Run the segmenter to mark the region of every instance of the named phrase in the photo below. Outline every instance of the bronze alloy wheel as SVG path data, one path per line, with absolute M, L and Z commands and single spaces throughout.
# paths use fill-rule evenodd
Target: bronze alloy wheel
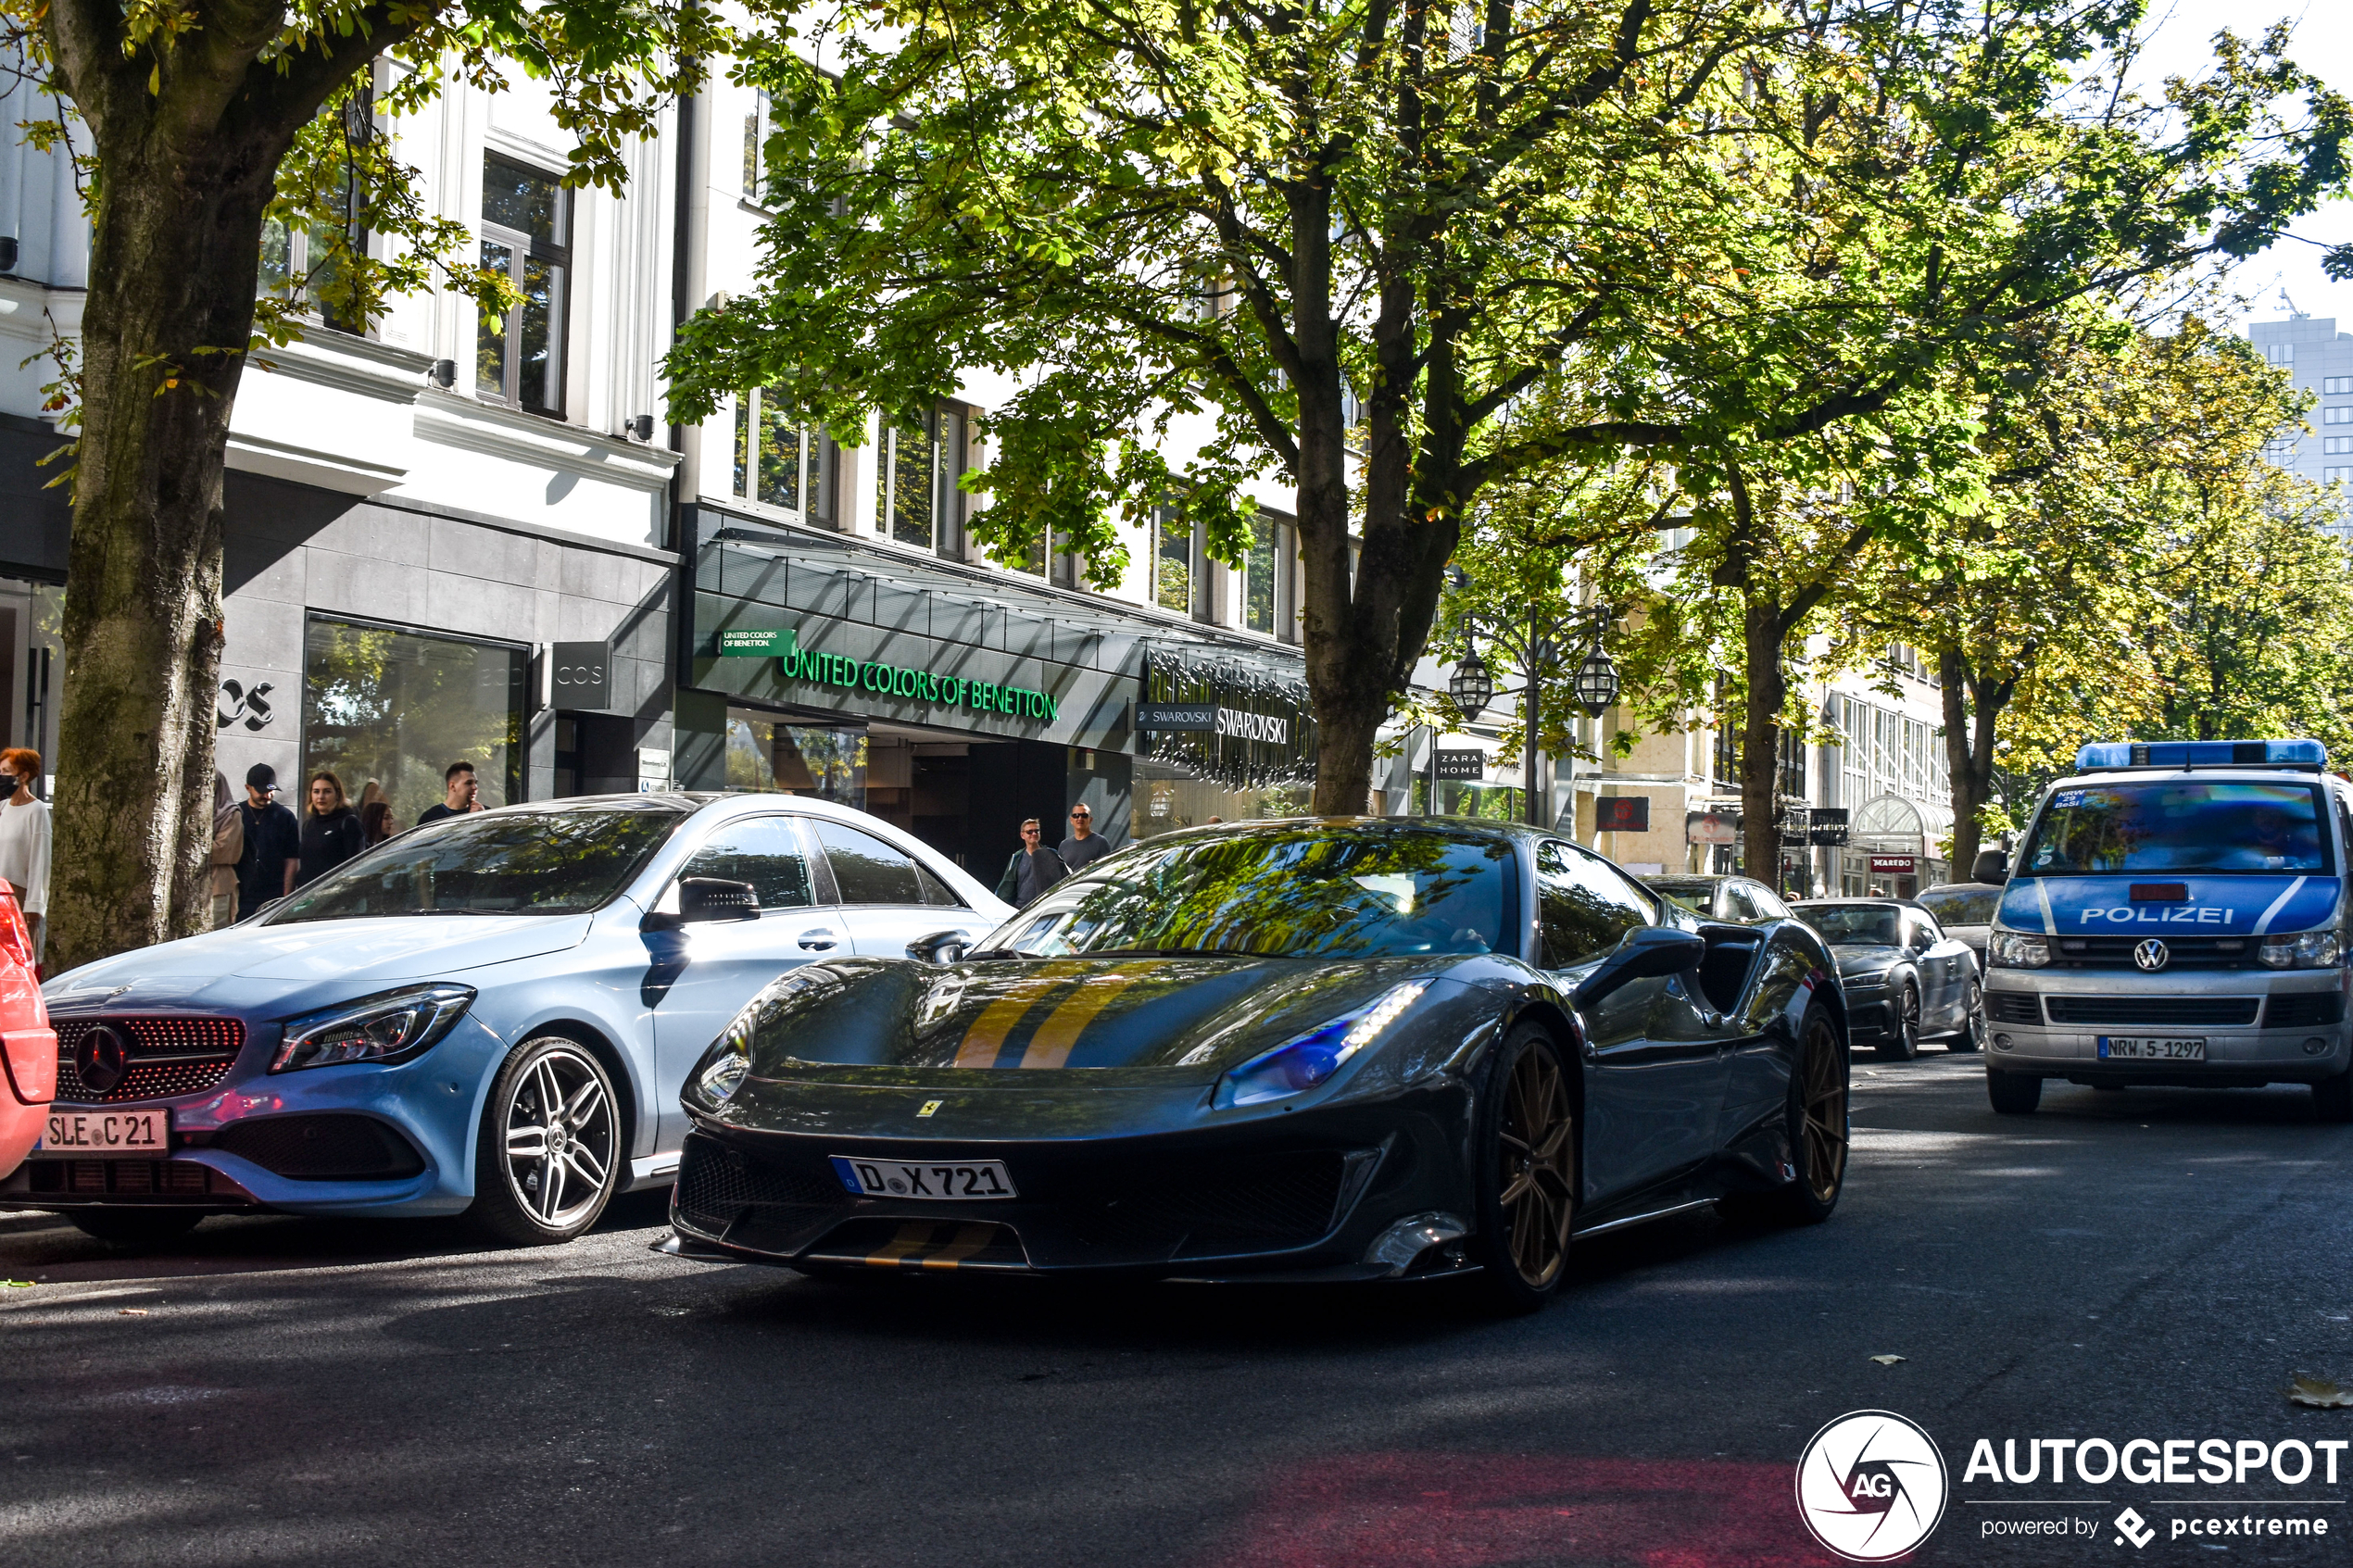
M 1550 1288 L 1565 1268 L 1573 1211 L 1574 1125 L 1568 1093 L 1558 1060 L 1540 1036 L 1524 1038 L 1504 1082 L 1495 1152 L 1500 1162 L 1498 1208 L 1507 1230 L 1510 1260 L 1521 1281 L 1533 1291 Z
M 1848 1084 L 1837 1032 L 1829 1018 L 1818 1015 L 1810 1019 L 1806 1033 L 1801 1078 L 1800 1133 L 1803 1159 L 1801 1177 L 1814 1204 L 1825 1207 L 1834 1202 L 1841 1189 L 1848 1150 Z

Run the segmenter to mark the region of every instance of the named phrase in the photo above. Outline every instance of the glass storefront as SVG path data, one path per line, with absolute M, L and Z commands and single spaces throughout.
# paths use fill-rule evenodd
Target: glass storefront
M 1214 818 L 1225 822 L 1305 816 L 1309 812 L 1313 785 L 1302 782 L 1256 787 L 1230 787 L 1163 762 L 1139 758 L 1133 768 L 1132 833 L 1139 839 L 1204 824 Z
M 315 616 L 306 625 L 302 777 L 321 770 L 333 771 L 355 804 L 369 783 L 379 784 L 391 804 L 394 823 L 405 827 L 445 796 L 444 770 L 461 759 L 474 765 L 482 805 L 493 808 L 523 798 L 523 722 L 529 657 L 525 649 Z M 300 808 L 302 780 L 281 779 L 289 805 Z
M 745 792 L 777 792 L 814 796 L 862 810 L 868 809 L 868 740 L 863 728 L 812 726 L 772 712 L 730 707 L 727 711 L 725 743 L 725 789 Z
M 1494 821 L 1519 822 L 1524 820 L 1522 795 L 1517 787 L 1470 782 L 1437 781 L 1438 805 L 1434 813 L 1429 808 L 1431 782 L 1426 777 L 1416 776 L 1412 783 L 1412 815 L 1464 816 Z

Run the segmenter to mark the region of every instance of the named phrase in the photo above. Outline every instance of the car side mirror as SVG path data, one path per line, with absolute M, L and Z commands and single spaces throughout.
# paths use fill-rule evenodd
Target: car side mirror
M 648 914 L 642 924 L 648 929 L 671 929 L 693 923 L 757 920 L 760 914 L 756 891 L 749 883 L 715 878 L 682 877 L 676 884 L 678 909 L 675 914 L 658 910 Z
M 919 938 L 908 944 L 905 950 L 907 958 L 916 961 L 937 965 L 957 963 L 972 947 L 974 940 L 970 933 L 960 930 L 942 930 Z
M 1982 884 L 2000 884 L 2008 879 L 2008 858 L 2006 852 L 1998 849 L 1987 849 L 1980 852 L 1973 862 L 1970 874 L 1972 881 Z
M 1701 935 L 1673 927 L 1641 927 L 1629 932 L 1575 992 L 1575 1002 L 1581 1007 L 1592 1007 L 1620 987 L 1637 979 L 1667 977 L 1696 968 L 1705 955 L 1706 944 Z

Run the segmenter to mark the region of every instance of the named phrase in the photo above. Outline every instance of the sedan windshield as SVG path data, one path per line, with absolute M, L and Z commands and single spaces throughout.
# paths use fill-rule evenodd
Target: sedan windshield
M 2307 873 L 2329 871 L 2320 786 L 2305 784 L 2171 779 L 2063 788 L 2052 796 L 2020 861 L 2020 874 L 2241 872 Z
M 1944 927 L 1991 925 L 2002 896 L 2000 888 L 1979 887 L 1966 889 L 1932 889 L 1920 894 L 1917 901 L 1931 910 Z
M 673 807 L 650 803 L 585 809 L 493 812 L 456 817 L 402 834 L 308 885 L 264 919 L 268 924 L 426 914 L 571 914 L 596 909 L 617 893 L 686 814 Z
M 1898 946 L 1899 911 L 1889 907 L 1868 905 L 1799 905 L 1797 914 L 1818 932 L 1825 941 L 1834 946 Z
M 1345 832 L 1272 826 L 1263 831 L 1142 847 L 1063 884 L 983 942 L 982 949 L 1044 957 L 1077 954 L 1202 952 L 1321 958 L 1483 953 L 1504 945 L 1506 878 L 1514 852 L 1507 842 L 1412 830 Z

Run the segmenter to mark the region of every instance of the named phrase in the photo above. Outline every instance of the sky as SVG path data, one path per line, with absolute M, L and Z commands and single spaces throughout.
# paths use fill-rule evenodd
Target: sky
M 2339 92 L 2353 95 L 2353 4 L 2346 0 L 2150 0 L 2144 51 L 2135 82 L 2153 94 L 2166 75 L 2197 75 L 2212 59 L 2210 38 L 2223 28 L 2254 38 L 2273 21 L 2286 19 L 2296 29 L 2289 56 Z M 2233 287 L 2249 299 L 2246 320 L 2276 320 L 2289 316 L 2281 299 L 2283 290 L 2305 316 L 2336 318 L 2342 330 L 2353 331 L 2353 282 L 2332 282 L 2321 270 L 2322 247 L 2284 237 L 2269 251 L 2241 263 L 2233 275 Z M 2327 245 L 2353 243 L 2353 200 L 2330 203 L 2295 225 L 2293 234 Z

